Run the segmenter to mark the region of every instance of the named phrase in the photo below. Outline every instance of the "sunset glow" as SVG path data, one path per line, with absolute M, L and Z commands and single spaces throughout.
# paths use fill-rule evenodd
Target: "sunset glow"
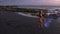
M 44 0 L 46 1 L 41 0 L 40 2 L 41 4 L 39 5 L 53 5 L 60 6 L 60 0 Z
M 60 0 L 16 0 L 18 1 L 15 0 L 11 0 L 7 1 L 9 0 L 4 0 L 2 1 L 0 0 L 0 5 L 49 5 L 60 6 Z

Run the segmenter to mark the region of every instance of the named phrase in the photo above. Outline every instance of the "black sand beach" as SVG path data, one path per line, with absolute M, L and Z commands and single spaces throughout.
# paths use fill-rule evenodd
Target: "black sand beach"
M 38 27 L 38 18 L 32 18 L 23 16 L 13 12 L 8 12 L 0 11 L 0 34 L 60 34 L 60 25 L 58 21 L 56 20 L 58 19 L 54 20 L 55 21 L 51 23 L 51 27 L 46 30 L 48 31 L 42 30 L 41 31 Z M 58 26 L 59 26 L 59 27 L 58 28 Z
M 38 34 L 39 33 L 38 28 L 38 19 L 27 17 L 21 15 L 11 12 L 2 12 L 4 11 L 0 12 L 0 34 Z

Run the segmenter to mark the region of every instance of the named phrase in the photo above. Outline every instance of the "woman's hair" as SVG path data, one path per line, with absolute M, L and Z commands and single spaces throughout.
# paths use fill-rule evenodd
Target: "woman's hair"
M 41 17 L 41 11 L 39 11 L 39 17 Z
M 43 11 L 39 11 L 39 15 L 41 18 L 41 13 L 43 17 Z

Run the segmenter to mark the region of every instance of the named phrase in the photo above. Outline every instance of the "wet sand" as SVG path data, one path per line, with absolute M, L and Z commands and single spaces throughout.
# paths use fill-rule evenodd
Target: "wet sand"
M 20 15 L 16 13 L 10 12 L 5 12 L 1 11 L 3 12 L 0 11 L 0 34 L 60 34 L 60 21 L 56 19 L 52 22 L 50 27 L 48 28 L 49 29 L 45 28 L 42 30 L 38 28 L 38 18 L 32 18 Z M 48 30 L 45 30 L 46 29 Z
M 20 15 L 16 13 L 10 12 L 0 12 L 0 34 L 38 34 L 39 33 L 38 26 L 38 19 L 27 17 Z
M 51 22 L 53 23 L 51 23 L 49 28 L 45 30 L 42 30 L 42 34 L 60 34 L 60 20 L 59 22 L 60 18 L 58 18 L 53 21 Z

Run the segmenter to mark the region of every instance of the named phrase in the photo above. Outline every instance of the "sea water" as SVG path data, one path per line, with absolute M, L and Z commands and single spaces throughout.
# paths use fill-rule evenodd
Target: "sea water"
M 37 9 L 52 9 L 50 10 L 56 9 L 60 9 L 60 6 L 23 6 L 18 8 L 26 8 Z M 49 18 L 44 20 L 44 27 L 49 28 L 50 26 L 50 25 L 54 19 L 54 16 L 53 18 Z
M 20 8 L 26 8 L 37 9 L 52 9 L 50 10 L 55 9 L 60 9 L 60 6 L 17 6 Z
M 49 28 L 50 26 L 50 25 L 54 19 L 53 18 L 49 18 L 45 20 L 44 21 L 44 27 Z

